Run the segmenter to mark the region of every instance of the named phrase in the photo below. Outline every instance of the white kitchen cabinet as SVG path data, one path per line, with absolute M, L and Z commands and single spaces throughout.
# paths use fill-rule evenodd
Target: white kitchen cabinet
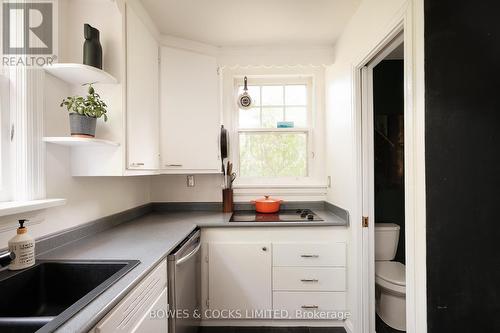
M 219 137 L 221 121 L 219 103 L 219 81 L 216 58 L 214 57 L 168 47 L 161 47 L 161 77 L 160 92 L 161 98 L 160 129 L 161 168 L 163 173 L 220 173 L 221 165 L 219 149 Z
M 167 332 L 168 320 L 166 316 L 160 318 L 151 318 L 150 315 L 151 310 L 158 310 L 166 315 L 167 307 L 167 268 L 166 261 L 163 261 L 128 294 L 114 309 L 109 312 L 103 320 L 97 324 L 93 332 L 98 333 L 107 333 L 118 332 L 132 333 Z
M 283 310 L 287 311 L 291 318 L 292 319 L 322 319 L 313 315 L 315 314 L 324 316 L 323 319 L 337 319 L 334 314 L 338 311 L 346 311 L 346 296 L 345 292 L 273 292 L 273 302 L 274 310 L 278 311 Z
M 159 44 L 148 28 L 131 7 L 127 5 L 126 16 L 126 76 L 127 124 L 126 128 L 127 134 L 127 169 L 134 170 L 158 170 L 159 164 Z
M 276 312 L 280 315 L 271 319 L 283 320 L 289 319 L 314 320 L 319 319 L 314 313 L 322 312 L 332 320 L 343 319 L 332 317 L 338 311 L 345 311 L 347 292 L 346 242 L 348 238 L 347 227 L 256 227 L 254 228 L 210 228 L 202 229 L 203 256 L 202 269 L 202 298 L 205 304 L 204 310 L 238 309 L 243 311 L 243 316 L 248 313 L 244 310 L 254 310 L 254 314 L 263 309 L 267 310 L 272 309 L 265 317 L 241 318 L 242 319 L 270 319 Z M 205 320 L 220 321 L 219 325 L 223 326 L 229 323 L 224 318 L 205 318 Z M 288 312 L 288 316 L 282 317 L 283 312 Z M 234 325 L 234 321 L 230 321 L 229 325 Z
M 165 288 L 155 302 L 151 307 L 144 315 L 132 332 L 135 333 L 148 333 L 155 332 L 168 333 L 168 320 L 166 320 L 167 312 L 168 301 L 167 296 L 167 289 Z
M 336 266 L 341 267 L 345 266 L 346 256 L 345 242 L 315 243 L 307 243 L 303 242 L 295 243 L 280 243 L 274 244 L 273 259 L 274 266 Z
M 271 253 L 271 243 L 211 243 L 208 250 L 209 254 L 209 291 L 209 299 L 208 303 L 211 310 L 236 310 L 247 311 L 258 310 L 268 310 L 272 308 L 271 263 L 272 258 Z
M 346 270 L 342 267 L 273 267 L 273 290 L 278 291 L 346 291 Z

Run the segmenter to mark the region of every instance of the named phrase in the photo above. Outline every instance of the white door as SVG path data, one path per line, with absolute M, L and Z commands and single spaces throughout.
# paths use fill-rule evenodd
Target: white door
M 401 33 L 381 49 L 367 65 L 361 68 L 361 118 L 362 140 L 362 209 L 363 219 L 368 218 L 368 227 L 363 224 L 362 237 L 362 251 L 363 261 L 362 270 L 363 282 L 362 299 L 363 309 L 362 332 L 371 333 L 375 332 L 376 313 L 375 294 L 375 183 L 374 128 L 374 122 L 373 69 L 400 45 L 403 43 L 403 34 Z
M 246 311 L 259 310 L 267 310 L 272 309 L 272 288 L 271 284 L 272 278 L 271 270 L 272 266 L 271 243 L 211 243 L 209 246 L 209 310 L 241 310 L 244 314 Z
M 126 42 L 127 46 L 127 130 L 127 169 L 157 170 L 159 166 L 159 119 L 159 46 L 156 40 L 147 27 L 133 10 L 127 5 L 126 32 L 127 38 Z
M 219 104 L 219 80 L 217 72 L 217 63 L 214 57 L 166 47 L 161 48 L 161 114 L 161 131 L 160 135 L 161 157 L 161 168 L 173 172 L 177 171 L 220 172 L 219 146 L 218 142 L 221 122 Z
M 374 256 L 375 251 L 374 246 L 374 225 L 375 221 L 374 204 L 374 152 L 373 129 L 373 67 L 364 66 L 361 70 L 362 113 L 361 117 L 362 121 L 362 131 L 363 175 L 362 179 L 363 193 L 362 203 L 363 209 L 363 219 L 368 219 L 368 226 L 363 225 L 362 235 L 363 241 L 363 255 L 364 261 L 362 275 L 365 279 L 364 287 L 362 291 L 364 308 L 363 332 L 371 333 L 375 332 L 375 285 Z

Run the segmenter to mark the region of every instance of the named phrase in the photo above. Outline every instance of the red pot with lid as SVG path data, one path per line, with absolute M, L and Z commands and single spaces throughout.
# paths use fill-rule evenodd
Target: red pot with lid
M 284 200 L 270 198 L 269 194 L 263 198 L 255 199 L 257 200 L 252 200 L 251 203 L 255 205 L 255 208 L 258 213 L 275 213 L 279 211 L 280 209 L 280 205 L 283 201 Z

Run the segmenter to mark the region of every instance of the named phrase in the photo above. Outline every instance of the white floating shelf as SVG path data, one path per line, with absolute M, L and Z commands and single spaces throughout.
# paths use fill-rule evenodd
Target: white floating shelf
M 72 147 L 117 147 L 121 144 L 112 141 L 92 138 L 70 137 L 44 137 L 43 140 L 45 142 L 55 144 Z
M 93 83 L 93 82 L 105 84 L 114 84 L 118 83 L 117 79 L 105 71 L 88 65 L 72 63 L 56 63 L 58 64 L 49 65 L 44 67 L 45 70 L 52 75 L 64 81 L 73 85 L 81 85 L 87 83 Z
M 8 202 L 4 202 L 0 203 L 0 217 L 5 216 L 23 213 L 26 212 L 55 207 L 63 205 L 66 203 L 66 199 L 45 199 L 43 200 L 21 201 Z

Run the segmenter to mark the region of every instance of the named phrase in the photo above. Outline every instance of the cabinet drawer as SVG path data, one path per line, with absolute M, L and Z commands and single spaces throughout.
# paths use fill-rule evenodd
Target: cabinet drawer
M 335 311 L 345 311 L 346 297 L 345 292 L 273 292 L 273 311 L 286 310 L 288 313 L 288 318 L 297 319 L 336 319 Z M 327 316 L 329 317 L 318 318 L 312 317 L 315 313 L 319 315 Z
M 273 266 L 333 266 L 344 267 L 346 260 L 346 245 L 342 241 L 337 243 L 273 243 Z
M 156 268 L 117 305 L 96 327 L 96 332 L 100 333 L 117 332 L 132 332 L 134 328 L 141 319 L 154 303 L 167 285 L 167 274 L 166 260 Z
M 345 291 L 346 287 L 346 272 L 345 268 L 339 267 L 273 267 L 273 290 L 278 291 Z

